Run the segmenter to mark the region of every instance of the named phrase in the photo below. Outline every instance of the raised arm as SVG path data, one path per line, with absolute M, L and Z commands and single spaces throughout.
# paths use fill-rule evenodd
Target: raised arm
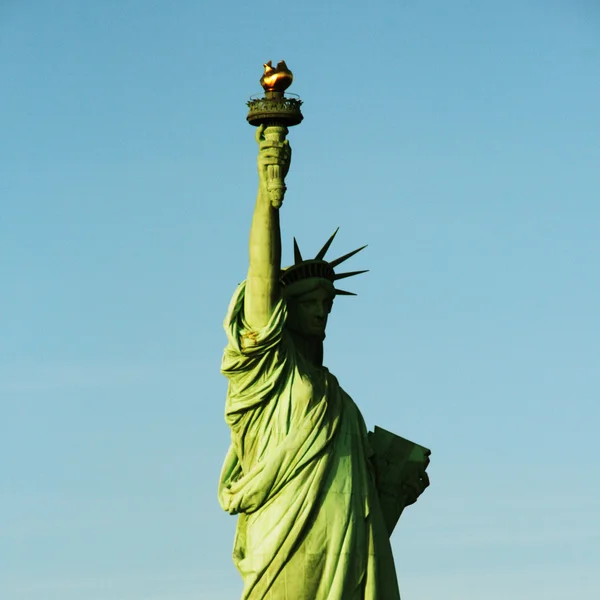
M 246 321 L 253 330 L 261 329 L 267 324 L 280 295 L 279 280 L 281 265 L 281 245 L 279 215 L 279 209 L 273 206 L 267 190 L 267 182 L 274 169 L 280 169 L 284 178 L 287 173 L 291 159 L 291 149 L 287 140 L 282 141 L 285 128 L 259 126 L 256 137 L 259 146 L 258 161 L 259 186 L 250 234 L 249 249 L 249 267 L 246 288 L 244 309 Z

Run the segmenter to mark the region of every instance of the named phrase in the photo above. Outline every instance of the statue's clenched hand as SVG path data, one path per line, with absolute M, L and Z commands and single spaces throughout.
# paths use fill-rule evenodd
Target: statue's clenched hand
M 282 129 L 288 129 L 279 127 L 267 127 L 260 125 L 257 130 L 256 135 L 256 139 L 259 146 L 259 151 L 257 160 L 260 186 L 262 192 L 270 192 L 276 187 L 281 187 L 285 190 L 283 181 L 288 172 L 291 161 L 291 148 L 287 139 L 284 139 Z M 275 182 L 282 182 L 278 184 Z

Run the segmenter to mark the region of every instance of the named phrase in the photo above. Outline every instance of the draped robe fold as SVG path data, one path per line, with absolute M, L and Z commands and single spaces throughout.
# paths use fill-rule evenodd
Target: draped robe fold
M 244 582 L 243 600 L 400 600 L 389 538 L 382 516 L 369 457 L 372 453 L 368 443 L 365 424 L 358 408 L 326 368 L 317 368 L 305 361 L 285 329 L 286 313 L 285 301 L 280 300 L 265 328 L 259 331 L 249 330 L 243 315 L 245 283 L 241 283 L 233 296 L 225 322 L 228 341 L 221 369 L 229 381 L 226 403 L 226 420 L 231 429 L 232 442 L 223 466 L 219 488 L 219 499 L 223 509 L 238 516 L 233 558 Z

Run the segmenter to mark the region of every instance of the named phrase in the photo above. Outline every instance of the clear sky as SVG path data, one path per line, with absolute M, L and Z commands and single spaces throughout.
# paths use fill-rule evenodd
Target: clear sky
M 595 600 L 600 597 L 600 315 L 600 6 L 592 0 L 402 0 L 277 2 L 2 0 L 0 16 L 0 597 L 5 600 L 223 600 L 239 598 L 242 583 L 230 559 L 236 518 L 223 513 L 216 499 L 217 480 L 230 435 L 223 419 L 226 382 L 218 370 L 225 341 L 222 322 L 230 296 L 247 269 L 247 238 L 256 189 L 254 130 L 245 121 L 247 97 L 258 92 L 263 61 L 285 59 L 296 75 L 292 90 L 304 99 L 304 123 L 289 132 L 294 153 L 282 215 L 285 263 L 291 260 L 293 234 L 306 254 L 314 253 L 338 225 L 332 257 L 368 242 L 369 247 L 345 265 L 371 272 L 348 281 L 359 297 L 338 299 L 329 324 L 325 362 L 360 406 L 369 427 L 377 424 L 432 448 L 431 488 L 402 518 L 392 540 L 404 600 Z

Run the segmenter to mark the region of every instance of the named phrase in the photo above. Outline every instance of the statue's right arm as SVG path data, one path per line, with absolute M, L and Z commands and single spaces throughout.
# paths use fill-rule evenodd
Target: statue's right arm
M 244 312 L 246 321 L 252 330 L 258 330 L 266 326 L 280 297 L 279 279 L 281 267 L 281 244 L 279 214 L 279 209 L 272 206 L 267 189 L 267 170 L 269 165 L 279 165 L 285 176 L 290 164 L 291 150 L 287 142 L 265 141 L 262 125 L 257 132 L 257 140 L 259 144 L 258 164 L 259 184 L 255 208 L 251 227 L 249 245 L 249 268 L 247 277 L 244 304 Z

